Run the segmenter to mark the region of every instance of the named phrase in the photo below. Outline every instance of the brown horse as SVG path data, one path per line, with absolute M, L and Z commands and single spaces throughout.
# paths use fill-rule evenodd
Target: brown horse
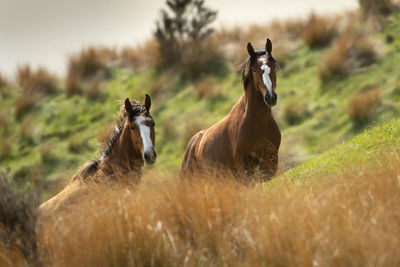
M 77 173 L 73 177 L 68 185 L 57 195 L 40 205 L 39 209 L 41 215 L 49 215 L 58 210 L 62 209 L 72 203 L 79 202 L 81 197 L 86 193 L 90 185 L 95 183 L 98 184 L 107 181 L 118 181 L 119 177 L 134 177 L 135 181 L 140 181 L 141 171 L 145 161 L 148 164 L 153 164 L 156 159 L 156 153 L 154 149 L 155 136 L 154 125 L 154 121 L 150 114 L 151 100 L 150 96 L 146 94 L 144 105 L 126 99 L 114 132 L 110 137 L 103 149 L 103 156 L 98 160 L 92 161 L 88 163 Z
M 257 175 L 258 179 L 266 180 L 272 177 L 276 171 L 278 163 L 278 151 L 281 139 L 281 133 L 271 113 L 271 107 L 277 104 L 276 83 L 276 70 L 279 66 L 272 55 L 272 42 L 267 38 L 265 49 L 255 51 L 249 42 L 247 46 L 249 57 L 242 65 L 243 72 L 242 76 L 244 91 L 241 97 L 226 117 L 209 128 L 194 135 L 187 145 L 184 157 L 181 166 L 181 173 L 184 178 L 199 172 L 213 172 L 229 171 L 236 176 L 250 180 L 249 176 Z

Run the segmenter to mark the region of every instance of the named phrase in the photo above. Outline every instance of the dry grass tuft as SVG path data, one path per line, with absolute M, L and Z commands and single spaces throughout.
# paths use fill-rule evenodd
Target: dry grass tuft
M 3 88 L 8 86 L 9 84 L 8 80 L 0 73 L 0 88 Z
M 152 39 L 146 41 L 143 45 L 140 45 L 133 48 L 131 47 L 124 47 L 121 51 L 119 56 L 121 59 L 123 66 L 133 69 L 135 71 L 140 71 L 152 67 L 160 65 L 160 53 L 159 46 L 158 42 Z
M 92 46 L 81 50 L 80 53 L 70 56 L 68 64 L 68 76 L 76 76 L 80 79 L 86 79 L 98 74 L 100 72 L 106 76 L 109 72 L 107 64 L 113 60 L 115 60 L 117 56 L 115 51 L 109 48 L 103 47 L 94 47 Z
M 78 75 L 74 74 L 68 74 L 66 78 L 65 85 L 65 91 L 67 96 L 71 96 L 77 94 L 77 95 L 81 94 L 82 90 L 80 85 L 80 81 Z
M 303 265 L 335 266 L 346 265 L 383 265 L 396 266 L 400 264 L 398 249 L 400 245 L 400 216 L 399 183 L 400 159 L 398 154 L 389 154 L 385 165 L 378 168 L 365 168 L 349 169 L 343 176 L 299 184 L 284 182 L 267 188 L 267 192 L 261 186 L 247 187 L 232 180 L 216 180 L 200 179 L 191 181 L 170 180 L 154 184 L 143 184 L 137 188 L 103 189 L 99 187 L 83 199 L 81 204 L 45 223 L 40 241 L 43 262 L 56 266 L 158 266 L 206 265 L 211 266 L 251 266 L 274 265 L 294 266 Z
M 350 101 L 348 105 L 347 112 L 348 116 L 354 123 L 358 124 L 362 124 L 366 122 L 371 119 L 374 114 L 376 110 L 377 105 L 380 101 L 379 88 L 374 89 L 366 91 L 362 91 L 355 95 Z
M 91 98 L 93 96 L 97 97 L 99 92 L 95 86 L 91 86 L 98 82 L 98 79 L 102 80 L 108 77 L 110 73 L 110 67 L 114 61 L 117 61 L 118 57 L 117 52 L 112 49 L 104 47 L 95 47 L 91 46 L 80 51 L 80 53 L 72 55 L 69 57 L 65 87 L 66 94 L 69 96 L 83 93 Z M 80 85 L 85 81 L 89 81 L 90 85 L 83 91 Z
M 12 137 L 8 136 L 4 136 L 6 137 L 2 137 L 0 143 L 1 141 L 0 147 L 3 155 L 5 155 L 10 154 L 12 150 L 12 146 L 14 141 Z
M 33 140 L 35 130 L 33 124 L 32 117 L 28 115 L 22 121 L 20 125 L 19 132 L 19 137 L 29 143 L 31 143 Z
M 39 68 L 35 71 L 31 69 L 29 65 L 23 65 L 18 67 L 16 75 L 16 79 L 17 83 L 21 90 L 21 94 L 20 95 L 14 104 L 15 113 L 17 118 L 21 118 L 23 116 L 34 107 L 39 100 L 44 96 L 55 92 L 57 87 L 57 81 L 55 76 L 51 74 L 44 68 Z
M 89 99 L 97 99 L 102 95 L 101 86 L 102 76 L 98 74 L 95 76 L 90 80 L 85 88 L 84 92 L 84 96 Z
M 15 116 L 19 119 L 23 117 L 26 114 L 33 108 L 38 100 L 38 98 L 36 94 L 22 94 L 15 102 L 14 104 Z
M 292 101 L 286 102 L 284 106 L 283 107 L 283 116 L 286 121 L 291 125 L 294 125 L 300 123 L 309 113 L 307 109 L 307 106 L 303 103 L 297 101 L 299 100 L 294 100 Z
M 216 89 L 214 80 L 211 78 L 207 78 L 198 82 L 195 87 L 195 92 L 196 96 L 201 98 L 208 99 L 208 100 L 211 99 L 217 95 L 218 93 L 217 89 Z
M 39 96 L 48 94 L 53 93 L 56 89 L 56 77 L 52 74 L 51 74 L 45 69 L 41 67 L 34 71 L 28 65 L 22 65 L 17 68 L 16 80 L 18 85 L 22 90 L 23 94 L 38 94 Z
M 327 18 L 323 17 L 319 17 L 313 13 L 309 17 L 301 36 L 304 41 L 309 47 L 313 48 L 317 48 L 326 46 L 330 44 L 337 34 L 337 26 L 334 20 Z
M 327 53 L 319 66 L 319 76 L 324 81 L 336 76 L 339 76 L 347 74 L 353 70 L 362 67 L 367 66 L 375 62 L 378 57 L 378 54 L 373 43 L 365 32 L 355 31 L 354 29 L 350 29 L 345 33 L 336 41 L 331 49 Z

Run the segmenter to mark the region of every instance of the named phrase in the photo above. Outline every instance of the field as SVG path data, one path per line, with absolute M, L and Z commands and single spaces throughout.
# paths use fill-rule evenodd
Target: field
M 396 266 L 400 264 L 398 249 L 400 245 L 400 101 L 400 13 L 396 12 L 379 22 L 364 22 L 355 12 L 324 19 L 313 14 L 307 19 L 251 26 L 247 29 L 218 29 L 197 59 L 206 58 L 206 70 L 197 76 L 198 66 L 192 62 L 184 62 L 185 70 L 159 68 L 157 46 L 152 39 L 138 47 L 117 51 L 103 47 L 90 47 L 70 57 L 68 77 L 60 79 L 43 69 L 33 70 L 28 66 L 20 66 L 14 84 L 0 75 L 0 174 L 9 182 L 1 184 L 0 211 L 7 212 L 0 216 L 0 265 L 25 264 L 22 254 L 29 263 L 59 266 L 174 266 L 178 265 L 245 266 L 262 265 L 285 266 L 301 265 L 312 266 Z M 273 43 L 273 54 L 281 65 L 277 80 L 278 105 L 272 110 L 282 133 L 278 174 L 269 182 L 253 186 L 240 184 L 230 177 L 206 177 L 190 183 L 179 179 L 178 170 L 186 144 L 194 133 L 213 124 L 225 116 L 243 92 L 239 65 L 246 57 L 245 45 L 250 40 L 257 49 L 265 42 L 266 28 Z M 146 92 L 153 97 L 152 114 L 156 123 L 156 149 L 159 156 L 155 165 L 145 167 L 140 186 L 128 180 L 123 186 L 112 184 L 97 186 L 82 200 L 82 204 L 34 231 L 38 203 L 51 197 L 66 185 L 72 176 L 86 161 L 100 157 L 97 147 L 105 140 L 115 126 L 116 113 L 126 96 L 142 102 Z M 7 216 L 13 212 L 17 214 L 11 219 Z M 13 228 L 4 222 L 13 222 Z

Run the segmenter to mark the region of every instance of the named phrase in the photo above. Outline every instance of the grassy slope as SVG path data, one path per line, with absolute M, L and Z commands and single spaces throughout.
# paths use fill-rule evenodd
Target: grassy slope
M 348 172 L 352 166 L 365 166 L 374 167 L 385 166 L 388 164 L 387 159 L 382 155 L 387 155 L 391 152 L 399 152 L 400 148 L 400 118 L 373 128 L 358 135 L 350 141 L 344 144 L 339 145 L 327 151 L 314 159 L 309 161 L 286 172 L 279 178 L 296 182 L 301 182 L 304 178 L 308 179 L 319 178 L 334 175 L 340 175 L 343 171 Z M 393 153 L 394 156 L 398 157 L 398 153 Z M 354 171 L 357 172 L 356 168 Z
M 171 73 L 162 74 L 149 70 L 133 75 L 124 70 L 114 70 L 111 79 L 102 84 L 104 91 L 102 98 L 92 101 L 80 96 L 67 98 L 60 87 L 58 92 L 40 101 L 35 109 L 28 114 L 31 130 L 29 139 L 19 134 L 24 125 L 13 116 L 13 104 L 19 93 L 13 89 L 6 97 L 4 93 L 0 97 L 1 114 L 6 122 L 0 128 L 0 138 L 11 145 L 10 152 L 0 152 L 1 167 L 9 172 L 12 177 L 24 181 L 26 177 L 43 178 L 50 180 L 61 178 L 68 179 L 84 161 L 98 157 L 96 150 L 97 137 L 106 126 L 112 125 L 120 102 L 127 96 L 142 100 L 145 92 L 153 91 L 156 85 L 161 83 L 162 91 L 153 98 L 153 114 L 156 121 L 158 161 L 154 168 L 166 171 L 177 170 L 187 141 L 195 131 L 208 126 L 224 117 L 242 93 L 240 74 L 234 70 L 222 77 L 212 78 L 216 92 L 207 100 L 196 96 L 194 83 L 184 82 Z M 358 134 L 362 128 L 354 126 L 345 113 L 350 97 L 366 86 L 379 86 L 382 102 L 371 126 L 397 117 L 400 97 L 400 41 L 395 38 L 395 42 L 381 47 L 383 55 L 378 62 L 349 75 L 322 85 L 317 74 L 317 66 L 326 50 L 312 50 L 303 45 L 289 56 L 278 78 L 279 105 L 273 109 L 283 134 L 282 154 L 281 158 L 284 162 L 289 154 L 293 154 L 286 168 L 300 163 Z M 294 101 L 305 107 L 308 115 L 297 125 L 291 126 L 284 121 L 281 108 L 290 101 Z M 395 36 L 400 36 L 400 18 L 399 13 L 377 37 L 382 43 L 388 32 Z

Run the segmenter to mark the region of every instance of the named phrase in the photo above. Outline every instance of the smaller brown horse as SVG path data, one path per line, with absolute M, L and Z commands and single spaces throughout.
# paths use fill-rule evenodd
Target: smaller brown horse
M 200 172 L 207 174 L 225 171 L 229 171 L 236 176 L 247 180 L 256 173 L 258 179 L 266 180 L 272 177 L 276 171 L 278 163 L 278 151 L 281 139 L 280 131 L 271 113 L 271 107 L 277 104 L 276 83 L 276 70 L 279 66 L 272 55 L 272 42 L 267 38 L 265 49 L 255 51 L 250 43 L 246 46 L 250 57 L 242 64 L 244 93 L 226 117 L 209 128 L 194 135 L 187 145 L 184 157 L 181 166 L 181 173 L 184 178 Z
M 140 179 L 141 171 L 145 161 L 148 164 L 153 164 L 156 159 L 156 153 L 154 149 L 155 136 L 154 125 L 154 121 L 150 114 L 151 100 L 150 96 L 146 94 L 144 105 L 135 102 L 131 102 L 128 97 L 125 101 L 124 107 L 121 112 L 122 114 L 118 121 L 114 132 L 110 137 L 103 150 L 103 156 L 98 160 L 92 161 L 88 163 L 77 173 L 73 177 L 68 185 L 57 195 L 45 202 L 41 204 L 39 208 L 41 216 L 51 215 L 55 211 L 62 209 L 72 203 L 79 202 L 81 197 L 87 192 L 88 188 L 89 182 L 101 183 L 107 181 L 118 181 L 119 177 L 134 177 L 138 182 Z

